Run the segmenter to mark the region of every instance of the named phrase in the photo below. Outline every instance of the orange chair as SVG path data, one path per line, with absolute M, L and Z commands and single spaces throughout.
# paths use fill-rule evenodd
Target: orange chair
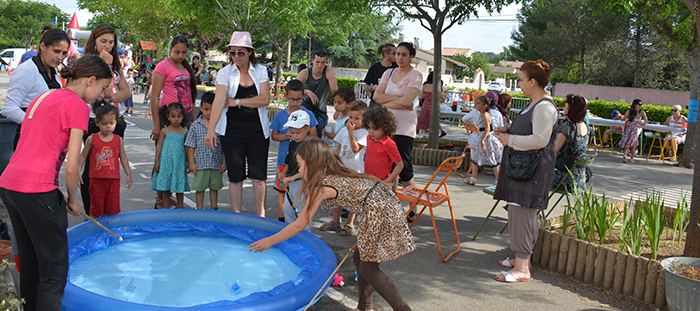
M 425 186 L 421 188 L 411 186 L 398 190 L 396 194 L 400 200 L 412 203 L 407 215 L 411 213 L 416 205 L 424 205 L 411 225 L 410 228 L 416 223 L 426 209 L 429 208 L 438 249 L 440 257 L 443 262 L 447 262 L 450 258 L 460 250 L 460 241 L 446 181 L 453 171 L 462 164 L 466 154 L 462 153 L 459 157 L 452 157 L 445 159 Z M 449 203 L 448 204 L 457 243 L 457 249 L 451 253 L 446 257 L 443 256 L 441 245 L 434 217 L 433 208 L 441 205 L 445 202 Z M 430 185 L 436 178 L 441 171 L 446 173 L 438 186 L 435 190 L 429 190 Z M 439 192 L 444 187 L 444 192 Z

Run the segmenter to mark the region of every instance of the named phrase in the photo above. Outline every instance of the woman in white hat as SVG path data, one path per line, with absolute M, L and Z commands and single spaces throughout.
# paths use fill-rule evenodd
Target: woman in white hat
M 216 134 L 221 135 L 220 140 L 228 169 L 230 198 L 233 212 L 242 212 L 242 183 L 248 177 L 252 181 L 257 215 L 265 218 L 265 207 L 267 168 L 270 130 L 266 107 L 270 102 L 269 83 L 265 67 L 259 64 L 254 52 L 250 33 L 236 31 L 232 35 L 228 48 L 230 64 L 220 70 L 216 79 L 216 91 L 211 116 L 211 124 L 217 125 L 209 127 L 206 142 L 209 147 L 214 147 Z M 246 161 L 248 169 L 246 173 Z

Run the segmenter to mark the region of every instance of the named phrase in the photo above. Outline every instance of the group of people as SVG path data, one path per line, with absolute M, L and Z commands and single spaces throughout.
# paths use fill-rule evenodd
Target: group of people
M 357 310 L 373 310 L 372 292 L 376 290 L 395 310 L 411 310 L 393 283 L 378 266 L 416 249 L 407 222 L 411 221 L 394 193 L 400 183 L 403 187 L 415 185 L 411 155 L 419 121 L 416 110 L 421 97 L 430 98 L 421 73 L 410 65 L 417 52 L 411 43 L 381 46 L 378 52 L 384 60 L 372 66 L 365 81 L 373 92 L 370 105 L 355 99 L 352 90 L 338 87 L 334 70 L 327 66 L 328 56 L 325 51 L 314 51 L 312 64 L 287 84 L 285 97 L 289 105 L 269 122 L 266 108 L 270 101 L 268 70 L 258 62 L 249 32 L 233 32 L 228 45 L 229 64 L 215 74 L 215 93 L 203 95 L 198 115 L 194 106 L 198 73 L 202 70 L 197 58 L 191 65 L 187 58 L 190 43 L 182 34 L 172 38 L 168 58 L 160 62 L 153 70 L 150 109 L 153 113 L 152 138 L 156 145 L 151 188 L 157 192 L 156 209 L 171 206 L 171 193 L 176 193 L 176 205 L 182 208 L 184 192 L 195 189 L 198 209 L 203 208 L 205 189 L 210 189 L 210 209 L 218 209 L 218 190 L 223 188 L 223 172 L 227 172 L 232 211 L 242 213 L 243 180 L 252 180 L 256 214 L 265 218 L 267 166 L 270 138 L 280 142 L 277 162 L 279 171 L 274 185 L 278 193 L 278 218 L 289 225 L 276 234 L 252 243 L 249 249 L 260 253 L 306 229 L 322 204 L 333 209 L 333 220 L 320 230 L 339 230 L 344 236 L 354 232 L 354 217 L 340 225 L 341 208 L 360 216 L 354 260 L 358 272 L 359 296 Z M 10 213 L 22 268 L 19 289 L 27 310 L 60 310 L 68 267 L 65 211 L 77 216 L 83 209 L 94 216 L 119 213 L 120 163 L 125 171 L 127 189 L 132 183 L 123 138 L 126 125 L 116 107 L 131 96 L 116 47 L 116 34 L 111 26 L 105 24 L 96 26 L 86 44 L 84 55 L 61 69 L 60 78 L 56 69 L 68 53 L 70 39 L 61 29 L 47 29 L 42 36 L 36 57 L 15 69 L 3 114 L 22 125 L 16 136 L 16 151 L 0 179 L 0 197 Z M 549 189 L 560 169 L 553 169 L 569 144 L 579 152 L 589 134 L 583 118 L 587 107 L 584 97 L 567 95 L 564 123 L 558 124 L 556 107 L 543 88 L 549 84 L 549 65 L 542 60 L 526 62 L 520 72 L 520 89 L 533 100 L 513 122 L 508 117 L 509 96 L 492 93 L 477 98 L 475 123 L 481 133 L 470 139 L 474 166 L 493 166 L 498 177 L 494 198 L 508 202 L 511 245 L 516 257 L 498 262 L 512 269 L 495 276 L 498 281 L 513 282 L 530 280 L 529 262 L 537 236 L 536 211 L 547 207 Z M 498 171 L 497 167 L 522 154 L 537 154 L 539 161 L 531 176 L 518 176 L 507 167 Z M 328 128 L 327 101 L 330 95 L 335 107 L 335 129 Z M 65 159 L 65 195 L 59 189 L 59 171 Z M 334 139 L 333 147 L 318 137 Z M 195 173 L 191 186 L 186 174 Z M 573 167 L 573 183 L 580 171 Z M 81 182 L 82 201 L 76 195 Z

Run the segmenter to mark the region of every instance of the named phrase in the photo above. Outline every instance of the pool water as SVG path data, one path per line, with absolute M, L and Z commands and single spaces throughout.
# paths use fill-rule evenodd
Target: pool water
M 188 235 L 182 236 L 159 237 L 118 243 L 99 251 L 77 258 L 71 263 L 69 275 L 70 282 L 88 291 L 112 298 L 135 303 L 174 307 L 188 307 L 224 300 L 234 301 L 245 297 L 254 292 L 267 291 L 283 283 L 294 280 L 302 270 L 275 247 L 261 253 L 248 252 L 250 243 L 231 237 Z M 236 294 L 230 289 L 235 282 L 240 288 L 240 293 Z

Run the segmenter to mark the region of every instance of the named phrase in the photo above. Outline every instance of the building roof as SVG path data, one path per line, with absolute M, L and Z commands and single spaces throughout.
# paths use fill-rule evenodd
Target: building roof
M 455 55 L 459 55 L 461 54 L 466 56 L 470 56 L 471 54 L 471 49 L 467 48 L 461 48 L 443 47 L 442 52 L 443 56 L 446 56 L 451 57 Z
M 433 51 L 426 50 L 418 48 L 415 50 L 417 50 L 430 55 L 433 56 L 433 58 L 429 59 L 424 59 L 416 55 L 416 58 L 418 58 L 432 64 L 433 63 L 434 57 Z M 468 67 L 467 65 L 443 55 L 443 60 L 452 63 L 457 66 L 462 67 Z
M 519 70 L 524 63 L 525 62 L 519 61 L 506 61 L 500 60 L 499 63 L 502 66 L 506 67 L 510 66 L 515 68 Z

